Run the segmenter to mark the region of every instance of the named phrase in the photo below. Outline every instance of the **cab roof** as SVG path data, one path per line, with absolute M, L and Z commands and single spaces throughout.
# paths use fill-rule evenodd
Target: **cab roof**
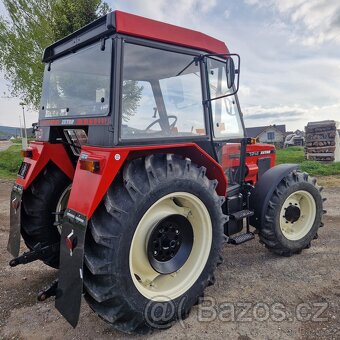
M 228 49 L 224 42 L 200 32 L 135 15 L 116 10 L 100 18 L 77 31 L 46 48 L 43 57 L 43 62 L 48 62 L 60 56 L 100 38 L 111 34 L 118 33 L 165 43 L 182 46 L 207 52 L 208 53 L 225 54 L 229 53 Z

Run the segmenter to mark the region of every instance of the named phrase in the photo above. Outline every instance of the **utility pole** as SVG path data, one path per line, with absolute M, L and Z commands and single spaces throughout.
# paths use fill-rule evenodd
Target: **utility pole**
M 19 115 L 19 122 L 20 130 L 19 128 L 20 133 L 20 137 L 22 140 L 22 128 L 21 119 L 21 115 Z
M 22 106 L 23 116 L 23 121 L 24 125 L 23 130 L 22 142 L 22 146 L 24 150 L 27 149 L 28 144 L 27 143 L 27 133 L 26 126 L 25 115 L 25 111 L 24 106 L 25 108 L 25 104 L 24 102 L 20 102 L 22 103 L 18 104 Z

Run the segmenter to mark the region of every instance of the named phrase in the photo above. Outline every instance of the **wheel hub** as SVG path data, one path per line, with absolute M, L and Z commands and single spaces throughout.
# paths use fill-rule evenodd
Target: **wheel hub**
M 148 258 L 152 267 L 158 272 L 162 274 L 167 274 L 172 273 L 180 269 L 184 264 L 188 258 L 192 249 L 193 243 L 193 230 L 191 224 L 188 219 L 181 215 L 174 214 L 176 215 L 170 215 L 158 222 L 151 233 L 147 247 Z
M 292 193 L 285 201 L 282 206 L 280 214 L 280 227 L 283 234 L 288 240 L 294 241 L 299 240 L 306 236 L 312 227 L 315 220 L 316 214 L 316 204 L 312 194 L 307 191 L 303 190 L 299 190 Z
M 299 207 L 296 202 L 294 206 L 291 202 L 290 205 L 285 209 L 285 213 L 284 217 L 286 220 L 287 221 L 291 223 L 294 223 L 300 219 L 301 213 L 300 207 Z

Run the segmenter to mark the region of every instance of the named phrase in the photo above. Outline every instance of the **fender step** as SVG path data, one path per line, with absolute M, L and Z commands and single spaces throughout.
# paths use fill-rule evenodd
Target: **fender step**
M 238 221 L 239 220 L 243 220 L 243 219 L 254 215 L 254 212 L 250 210 L 240 210 L 240 211 L 230 214 L 230 218 Z
M 246 242 L 251 240 L 255 238 L 255 237 L 254 233 L 250 232 L 249 233 L 245 233 L 234 237 L 235 238 L 228 238 L 228 239 L 227 243 L 229 244 L 238 245 Z

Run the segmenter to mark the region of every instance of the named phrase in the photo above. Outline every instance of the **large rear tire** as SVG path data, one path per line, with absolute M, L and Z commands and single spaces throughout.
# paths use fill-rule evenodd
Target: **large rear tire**
M 320 226 L 322 226 L 323 202 L 321 195 L 321 188 L 316 184 L 316 179 L 311 177 L 307 174 L 294 170 L 281 180 L 271 197 L 266 211 L 264 223 L 259 229 L 259 233 L 260 241 L 271 251 L 279 255 L 288 256 L 299 253 L 304 249 L 309 247 L 313 239 L 317 237 L 317 233 Z
M 91 308 L 102 318 L 121 331 L 129 333 L 146 333 L 155 328 L 168 328 L 177 320 L 186 317 L 203 292 L 206 286 L 214 282 L 213 273 L 220 259 L 219 254 L 223 239 L 223 228 L 226 218 L 221 209 L 224 198 L 217 195 L 215 189 L 218 182 L 209 180 L 205 175 L 205 168 L 199 168 L 188 159 L 182 159 L 172 155 L 152 155 L 147 157 L 134 160 L 126 165 L 122 175 L 117 177 L 89 222 L 85 245 L 84 285 L 85 297 Z
M 28 248 L 33 249 L 39 243 L 43 246 L 51 245 L 60 241 L 60 232 L 55 224 L 56 220 L 55 212 L 61 196 L 70 183 L 69 178 L 56 166 L 51 162 L 39 175 L 35 180 L 23 194 L 21 216 L 21 234 Z M 40 259 L 46 264 L 54 268 L 59 268 L 59 251 L 55 251 L 52 255 Z

